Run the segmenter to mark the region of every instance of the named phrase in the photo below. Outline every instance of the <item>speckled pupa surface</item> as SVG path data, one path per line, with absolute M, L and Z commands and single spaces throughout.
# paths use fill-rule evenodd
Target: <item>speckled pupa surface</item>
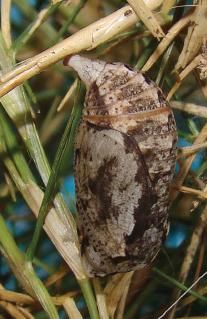
M 176 143 L 177 139 L 175 122 L 172 111 L 167 102 L 160 88 L 140 72 L 120 63 L 108 63 L 98 60 L 94 61 L 78 56 L 73 56 L 69 61 L 69 65 L 77 71 L 80 77 L 86 83 L 87 91 L 83 117 L 77 132 L 75 144 L 75 175 L 77 199 L 77 208 L 79 216 L 79 228 L 82 236 L 82 248 L 83 260 L 90 276 L 102 276 L 119 272 L 126 272 L 138 269 L 150 264 L 158 253 L 161 245 L 166 236 L 168 225 L 168 206 L 169 186 L 173 177 L 176 155 Z

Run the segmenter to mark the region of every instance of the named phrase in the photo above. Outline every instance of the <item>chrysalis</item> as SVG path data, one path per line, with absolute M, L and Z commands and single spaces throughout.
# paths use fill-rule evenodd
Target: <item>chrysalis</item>
M 79 216 L 79 227 L 82 237 L 82 249 L 83 259 L 90 276 L 104 276 L 112 273 L 125 272 L 138 269 L 150 264 L 157 254 L 166 235 L 168 227 L 168 206 L 169 186 L 173 176 L 176 157 L 176 128 L 173 114 L 160 88 L 140 72 L 120 63 L 107 63 L 99 60 L 93 61 L 78 55 L 71 57 L 68 64 L 77 71 L 87 88 L 83 117 L 77 132 L 75 146 L 75 176 L 77 199 L 77 208 Z

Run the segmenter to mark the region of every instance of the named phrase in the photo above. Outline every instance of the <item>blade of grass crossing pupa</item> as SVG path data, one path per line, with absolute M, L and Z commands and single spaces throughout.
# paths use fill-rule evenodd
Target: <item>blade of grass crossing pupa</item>
M 27 256 L 28 260 L 32 260 L 38 243 L 44 221 L 47 215 L 49 209 L 49 205 L 50 205 L 57 191 L 57 186 L 58 186 L 57 182 L 60 171 L 64 157 L 68 148 L 73 142 L 75 130 L 79 121 L 81 114 L 82 108 L 79 102 L 79 98 L 81 89 L 81 85 L 80 80 L 78 83 L 74 101 L 74 103 L 70 118 L 64 132 L 57 151 L 55 157 L 48 183 L 45 192 L 41 205 L 35 229 L 31 243 L 27 251 Z

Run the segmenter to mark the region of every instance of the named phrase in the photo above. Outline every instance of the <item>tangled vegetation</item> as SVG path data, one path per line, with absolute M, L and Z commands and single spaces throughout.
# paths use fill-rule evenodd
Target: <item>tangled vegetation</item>
M 88 0 L 55 1 L 1 0 L 0 64 L 1 68 L 0 83 L 0 157 L 1 161 L 0 182 L 0 318 L 53 318 L 130 319 L 134 318 L 147 319 L 175 318 L 201 319 L 207 316 L 206 254 L 207 196 L 207 166 L 206 157 L 207 135 L 207 110 L 206 106 L 207 88 L 206 78 L 207 74 L 207 0 L 184 1 L 166 0 L 106 0 L 100 1 Z M 168 238 L 154 264 L 139 271 L 113 275 L 103 279 L 89 279 L 83 268 L 79 243 L 80 239 L 76 227 L 77 217 L 74 203 L 73 174 L 73 143 L 75 130 L 81 115 L 84 93 L 84 88 L 73 71 L 62 64 L 64 58 L 80 52 L 90 57 L 127 63 L 147 73 L 164 91 L 174 111 L 179 136 L 177 166 L 169 200 L 171 228 Z

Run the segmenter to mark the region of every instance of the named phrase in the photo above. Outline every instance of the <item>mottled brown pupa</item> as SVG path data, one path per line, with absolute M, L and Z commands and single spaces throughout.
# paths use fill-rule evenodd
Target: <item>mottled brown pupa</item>
M 157 254 L 166 235 L 168 227 L 168 206 L 169 186 L 173 176 L 176 157 L 176 128 L 173 114 L 159 87 L 140 72 L 120 63 L 107 63 L 99 60 L 93 61 L 77 55 L 70 58 L 69 65 L 77 71 L 87 88 L 83 117 L 77 132 L 75 146 L 75 176 L 77 199 L 77 208 L 79 216 L 79 228 L 82 235 L 82 248 L 83 260 L 90 276 L 102 276 L 119 272 L 126 272 L 141 268 L 151 263 Z

